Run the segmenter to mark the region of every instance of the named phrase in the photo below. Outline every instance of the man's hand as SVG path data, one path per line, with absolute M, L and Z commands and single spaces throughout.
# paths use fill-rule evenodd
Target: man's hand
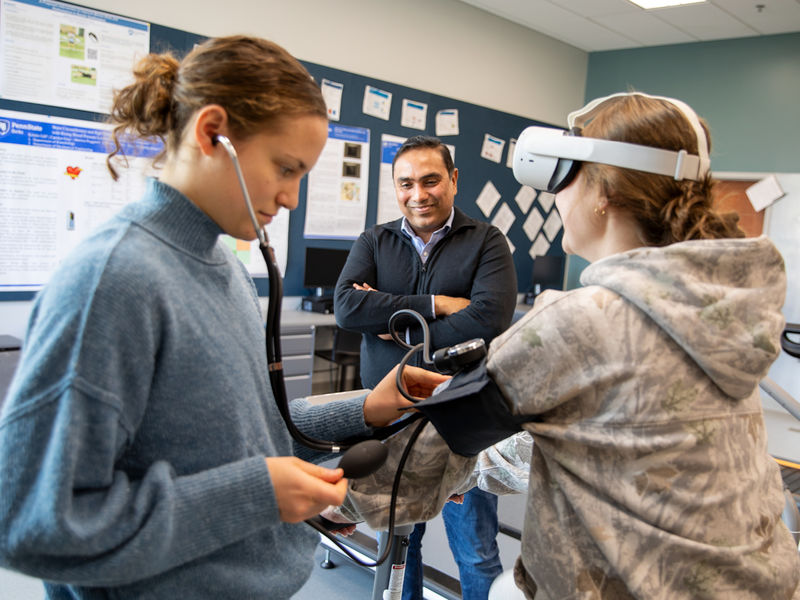
M 466 308 L 470 305 L 470 300 L 466 298 L 453 297 L 442 295 L 434 295 L 434 310 L 437 317 L 450 315 Z
M 352 284 L 354 289 L 362 291 L 377 291 L 377 290 L 364 281 L 362 284 L 354 283 Z M 388 332 L 384 334 L 378 334 L 379 338 L 384 340 L 391 341 L 393 337 Z
M 347 481 L 343 476 L 343 469 L 329 469 L 312 464 L 295 457 L 266 457 L 266 461 L 278 505 L 280 519 L 285 522 L 296 523 L 314 516 L 330 505 L 339 505 L 344 501 L 347 490 Z
M 401 395 L 396 385 L 396 373 L 398 366 L 394 367 L 368 395 L 364 403 L 364 417 L 367 424 L 373 427 L 386 426 L 400 417 L 399 409 L 412 408 L 414 404 Z M 436 387 L 450 377 L 436 372 L 412 366 L 406 366 L 403 371 L 403 383 L 408 393 L 413 397 L 423 399 L 431 395 Z

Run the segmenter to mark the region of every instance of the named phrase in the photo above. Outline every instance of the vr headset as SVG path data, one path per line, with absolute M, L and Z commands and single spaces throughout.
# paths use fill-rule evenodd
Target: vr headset
M 670 176 L 679 181 L 685 179 L 700 180 L 708 173 L 710 164 L 707 141 L 705 133 L 695 112 L 687 104 L 675 99 L 638 93 L 622 93 L 596 99 L 581 109 L 568 114 L 568 131 L 546 127 L 530 126 L 523 131 L 516 144 L 513 160 L 513 173 L 518 181 L 535 189 L 555 193 L 565 188 L 576 176 L 583 162 L 594 162 L 651 173 Z M 603 103 L 613 97 L 638 95 L 670 102 L 682 112 L 694 129 L 698 142 L 698 155 L 690 154 L 684 149 L 677 152 L 653 147 L 602 139 L 582 137 L 581 132 L 582 126 L 596 114 Z

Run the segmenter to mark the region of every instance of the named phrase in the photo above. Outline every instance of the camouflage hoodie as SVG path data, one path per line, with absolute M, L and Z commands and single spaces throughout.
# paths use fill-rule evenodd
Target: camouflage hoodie
M 643 248 L 611 256 L 590 265 L 582 275 L 583 289 L 541 294 L 530 312 L 491 344 L 487 368 L 515 414 L 530 415 L 523 432 L 469 459 L 452 454 L 430 424 L 425 427 L 408 460 L 398 502 L 397 523 L 423 521 L 435 516 L 450 494 L 475 485 L 498 494 L 528 493 L 520 556 L 514 578 L 530 600 L 709 599 L 800 599 L 800 560 L 792 537 L 780 519 L 784 501 L 778 465 L 768 456 L 758 383 L 778 354 L 786 283 L 782 257 L 767 238 L 693 241 L 658 248 Z M 389 440 L 390 456 L 386 466 L 370 477 L 351 481 L 349 497 L 340 512 L 345 521 L 365 519 L 375 530 L 387 528 L 389 491 L 397 463 L 412 427 Z
M 798 585 L 800 566 L 797 549 L 780 518 L 784 500 L 778 466 L 768 455 L 758 383 L 778 354 L 786 283 L 782 257 L 765 237 L 755 239 L 690 241 L 661 248 L 642 248 L 608 257 L 589 266 L 582 275 L 583 289 L 541 295 L 532 311 L 492 343 L 488 368 L 515 413 L 532 415 L 526 428 L 534 439 L 522 547 L 514 578 L 530 599 L 712 598 L 791 598 Z

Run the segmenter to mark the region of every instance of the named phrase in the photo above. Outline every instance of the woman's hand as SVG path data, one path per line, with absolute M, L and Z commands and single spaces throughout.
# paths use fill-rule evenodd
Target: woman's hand
M 280 519 L 285 522 L 296 523 L 315 516 L 330 505 L 340 505 L 344 501 L 347 490 L 347 481 L 343 476 L 343 472 L 341 468 L 331 469 L 318 466 L 295 457 L 269 457 L 265 459 L 275 493 Z
M 396 365 L 381 381 L 367 397 L 364 403 L 364 417 L 367 424 L 373 427 L 381 427 L 387 425 L 401 417 L 399 410 L 412 407 L 413 403 L 402 396 L 396 385 Z M 439 373 L 412 366 L 406 366 L 403 371 L 403 382 L 408 394 L 416 398 L 423 399 L 429 397 L 437 386 L 450 377 Z

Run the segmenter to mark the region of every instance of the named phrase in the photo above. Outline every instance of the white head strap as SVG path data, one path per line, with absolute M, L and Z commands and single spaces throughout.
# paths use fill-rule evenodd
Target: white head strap
M 676 179 L 688 178 L 695 180 L 700 179 L 708 173 L 710 168 L 710 161 L 708 153 L 708 144 L 705 132 L 696 113 L 686 103 L 670 97 L 656 96 L 638 92 L 618 93 L 595 99 L 582 108 L 570 113 L 567 118 L 569 128 L 581 127 L 594 116 L 598 107 L 611 98 L 636 95 L 669 102 L 679 109 L 689 122 L 693 129 L 697 138 L 698 154 L 699 161 L 696 166 L 688 164 L 683 165 L 688 171 L 684 170 L 682 177 L 678 173 L 682 168 L 676 169 Z M 683 155 L 691 156 L 684 150 L 680 150 Z

